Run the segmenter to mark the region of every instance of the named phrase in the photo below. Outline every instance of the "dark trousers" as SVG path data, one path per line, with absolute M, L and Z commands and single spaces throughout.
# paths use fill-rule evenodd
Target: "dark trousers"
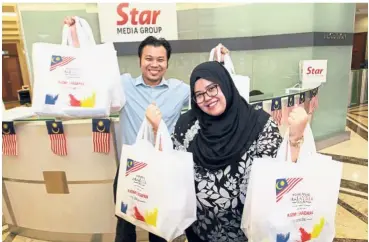
M 130 223 L 119 217 L 117 217 L 117 222 L 116 233 L 115 242 L 136 242 L 136 226 Z M 166 240 L 153 234 L 149 233 L 149 241 L 152 242 L 166 242 Z M 119 170 L 119 165 L 118 168 L 115 178 L 113 186 L 114 199 L 114 203 L 116 203 L 116 197 L 117 185 Z
M 115 242 L 136 242 L 136 232 L 135 230 L 136 226 L 135 226 L 121 218 L 118 218 L 116 230 L 116 233 Z M 166 242 L 166 240 L 153 234 L 149 233 L 149 241 L 152 242 Z
M 194 231 L 193 231 L 191 226 L 188 228 L 187 228 L 185 232 L 187 239 L 188 242 L 206 242 L 202 240 L 201 240 Z

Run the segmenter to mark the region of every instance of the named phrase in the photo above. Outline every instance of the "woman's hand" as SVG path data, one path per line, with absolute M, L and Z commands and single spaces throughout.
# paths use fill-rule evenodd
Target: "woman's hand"
M 76 27 L 75 22 L 75 18 L 70 16 L 68 16 L 64 18 L 64 24 L 68 25 L 70 29 L 71 33 L 72 40 L 73 46 L 73 47 L 77 48 L 80 47 L 80 44 L 78 39 Z
M 215 60 L 218 60 L 218 55 L 217 57 L 218 53 L 218 48 L 220 48 L 221 58 L 220 57 L 220 62 L 224 62 L 224 58 L 226 54 L 229 54 L 229 50 L 224 46 L 220 43 L 215 47 Z
M 75 21 L 74 17 L 68 16 L 64 18 L 64 24 L 68 25 L 70 27 L 74 25 L 75 25 Z
M 305 129 L 308 122 L 308 115 L 303 107 L 297 107 L 293 109 L 289 115 L 288 119 L 289 131 L 289 140 L 292 142 L 296 142 L 301 139 L 303 138 L 304 132 Z
M 288 120 L 289 128 L 289 141 L 290 145 L 291 155 L 292 162 L 296 162 L 299 156 L 300 149 L 300 145 L 301 145 L 303 141 L 303 137 L 306 126 L 308 122 L 308 116 L 304 108 L 300 107 L 295 107 L 292 111 L 289 116 Z
M 160 122 L 162 118 L 162 115 L 159 108 L 157 107 L 155 103 L 151 103 L 146 110 L 146 117 L 152 126 L 155 134 L 157 132 Z

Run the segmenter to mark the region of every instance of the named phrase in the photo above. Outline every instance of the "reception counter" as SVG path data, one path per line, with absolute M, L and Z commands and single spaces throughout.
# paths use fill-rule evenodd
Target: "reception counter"
M 38 119 L 14 122 L 17 135 L 18 151 L 18 156 L 3 156 L 3 214 L 11 232 L 45 240 L 82 241 L 90 241 L 94 234 L 115 234 L 115 222 L 112 184 L 117 168 L 116 149 L 113 145 L 109 154 L 94 153 L 92 143 L 92 127 L 91 120 L 81 120 L 63 121 L 67 144 L 68 155 L 64 157 L 55 155 L 50 149 L 50 140 L 44 120 Z M 117 125 L 117 118 L 112 118 L 113 123 Z M 112 135 L 110 143 L 115 144 Z
M 3 156 L 3 214 L 11 232 L 21 235 L 42 240 L 61 241 L 114 241 L 116 221 L 114 214 L 113 191 L 112 186 L 118 163 L 117 146 L 118 142 L 114 134 L 119 133 L 119 116 L 111 116 L 113 126 L 111 140 L 111 150 L 109 154 L 94 153 L 92 142 L 92 124 L 91 119 L 87 119 L 63 121 L 64 131 L 66 137 L 68 155 L 64 157 L 55 155 L 50 149 L 50 140 L 45 123 L 46 119 L 36 118 L 14 121 L 18 145 L 18 156 Z M 289 94 L 281 92 L 250 97 L 250 103 L 264 101 L 263 108 L 270 112 L 270 99 L 277 97 L 285 97 Z M 282 123 L 281 132 L 284 132 L 286 122 Z M 308 93 L 305 104 L 306 109 L 309 104 Z M 298 102 L 299 95 L 295 95 L 295 102 Z

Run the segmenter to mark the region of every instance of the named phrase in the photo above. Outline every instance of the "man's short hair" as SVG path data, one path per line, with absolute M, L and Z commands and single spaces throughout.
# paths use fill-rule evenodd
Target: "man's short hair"
M 159 39 L 153 36 L 148 36 L 147 38 L 140 43 L 138 50 L 138 55 L 140 59 L 141 59 L 143 48 L 144 50 L 144 47 L 149 45 L 157 47 L 162 46 L 166 49 L 167 61 L 169 61 L 171 54 L 172 49 L 171 48 L 170 44 L 167 40 L 163 38 L 159 38 Z

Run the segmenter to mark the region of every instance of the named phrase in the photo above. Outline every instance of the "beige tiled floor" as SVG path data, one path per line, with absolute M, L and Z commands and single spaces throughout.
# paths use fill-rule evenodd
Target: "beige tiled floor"
M 345 187 L 341 182 L 341 186 L 336 215 L 336 237 L 341 242 L 346 241 L 348 242 L 355 241 L 359 242 L 368 241 L 368 192 L 367 188 L 368 184 L 368 142 L 363 138 L 351 129 L 347 128 L 351 133 L 351 140 L 333 146 L 319 151 L 325 153 L 343 156 L 360 158 L 363 164 L 359 164 L 351 161 L 343 160 L 343 172 L 342 179 L 351 184 Z M 363 106 L 350 109 L 348 116 L 351 122 L 367 132 L 367 126 L 368 106 Z M 43 242 L 40 240 L 36 240 L 19 236 L 11 235 L 7 232 L 7 224 L 3 228 L 3 241 L 8 242 Z M 147 234 L 143 231 L 138 233 L 145 238 L 142 241 L 147 241 Z M 361 114 L 359 116 L 354 114 Z
M 339 196 L 339 198 L 357 210 L 364 215 L 368 216 L 368 213 L 367 200 L 354 196 L 341 193 Z
M 368 184 L 368 174 L 367 170 L 361 169 L 361 167 L 355 164 L 344 163 L 343 166 L 343 170 L 342 179 L 358 182 L 366 184 Z
M 336 218 L 336 237 L 339 238 L 343 238 L 359 240 L 367 240 L 368 238 L 368 225 L 359 219 L 342 207 L 338 205 L 337 207 Z M 347 242 L 352 241 L 354 240 L 347 240 Z
M 340 155 L 353 157 L 367 159 L 368 157 L 368 148 L 367 144 L 368 142 L 362 138 L 352 130 L 347 127 L 346 126 L 346 130 L 351 132 L 351 135 L 350 140 L 346 141 L 330 147 L 320 150 L 320 152 Z
M 349 163 L 344 163 L 343 168 L 343 174 L 342 179 L 354 182 L 359 186 L 353 186 L 349 188 L 341 188 L 341 191 L 351 193 L 353 194 L 348 194 L 340 193 L 339 198 L 342 201 L 340 205 L 337 205 L 336 222 L 336 238 L 346 238 L 346 241 L 368 241 L 368 192 L 367 188 L 368 180 L 368 142 L 363 138 L 352 130 L 348 128 L 345 128 L 351 132 L 351 139 L 350 140 L 322 150 L 321 152 L 364 159 L 366 160 L 366 165 L 362 165 Z M 367 132 L 368 120 L 368 108 L 365 104 L 365 106 L 349 109 L 348 119 L 363 130 Z M 358 187 L 365 187 L 366 184 L 366 190 L 360 190 Z

